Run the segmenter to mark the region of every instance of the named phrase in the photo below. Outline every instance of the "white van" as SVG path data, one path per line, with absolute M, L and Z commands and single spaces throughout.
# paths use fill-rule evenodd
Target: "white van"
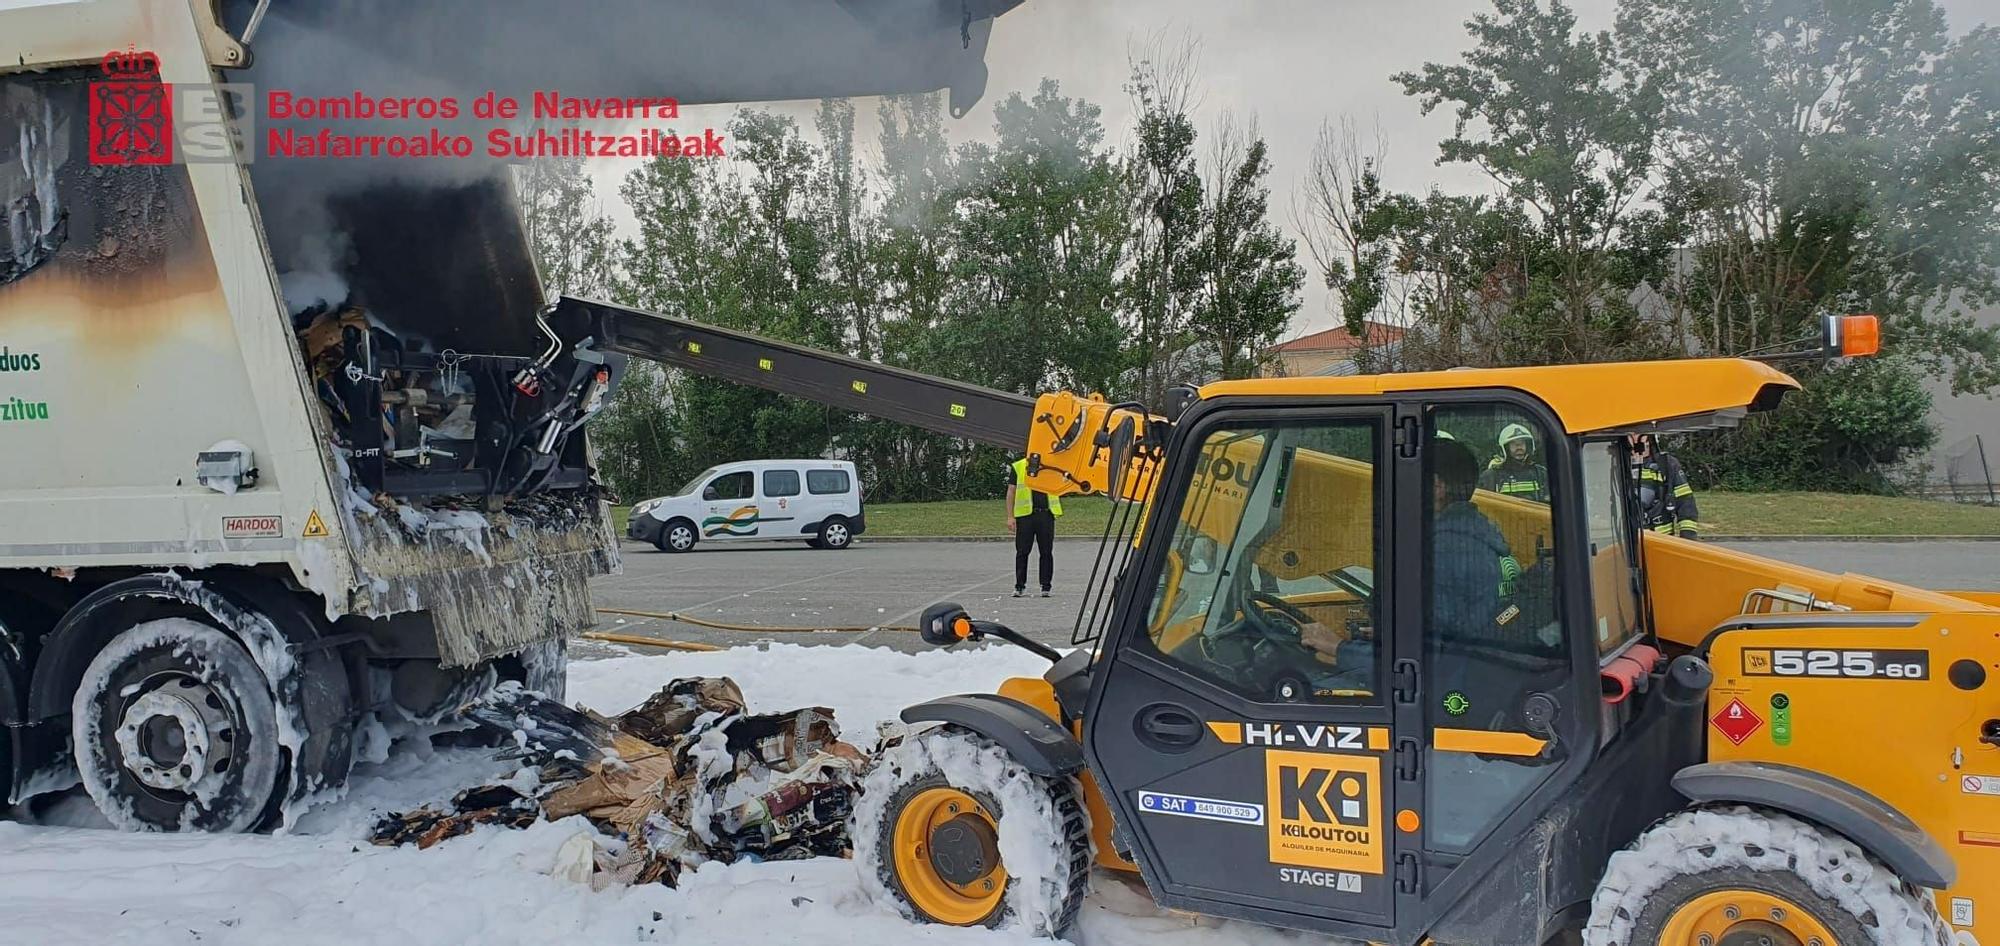
M 664 552 L 686 552 L 702 541 L 766 540 L 802 538 L 813 548 L 843 549 L 865 531 L 865 516 L 856 468 L 852 462 L 828 460 L 760 460 L 718 465 L 695 476 L 676 495 L 645 500 L 632 507 L 626 536 L 651 543 Z

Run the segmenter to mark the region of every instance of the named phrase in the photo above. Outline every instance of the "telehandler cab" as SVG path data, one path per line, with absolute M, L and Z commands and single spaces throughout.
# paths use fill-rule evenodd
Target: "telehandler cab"
M 1223 382 L 1185 391 L 1172 418 L 1067 395 L 1042 396 L 1028 456 L 1038 489 L 1120 495 L 1066 656 L 947 602 L 923 615 L 924 638 L 940 646 L 992 636 L 1025 644 L 1055 661 L 1043 679 L 1009 679 L 996 695 L 955 696 L 906 709 L 869 779 L 853 830 L 865 881 L 917 920 L 960 925 L 1016 923 L 1059 936 L 1077 919 L 1093 866 L 1138 873 L 1157 902 L 1176 910 L 1399 945 L 1930 946 L 2000 934 L 2000 727 L 2000 700 L 1985 686 L 2000 661 L 2000 613 L 1990 600 L 1805 569 L 1638 528 L 1627 436 L 1716 428 L 1775 406 L 1797 383 L 1761 361 L 1725 359 Z M 1475 488 L 1504 427 L 1529 429 L 1550 483 L 1547 503 Z M 1832 354 L 1872 351 L 1872 318 L 1829 319 Z

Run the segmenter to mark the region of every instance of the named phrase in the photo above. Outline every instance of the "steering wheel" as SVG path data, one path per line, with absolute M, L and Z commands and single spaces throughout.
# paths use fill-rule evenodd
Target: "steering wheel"
M 1304 625 L 1315 623 L 1309 615 L 1277 595 L 1262 591 L 1253 590 L 1244 592 L 1245 620 L 1267 637 L 1288 643 L 1300 643 Z

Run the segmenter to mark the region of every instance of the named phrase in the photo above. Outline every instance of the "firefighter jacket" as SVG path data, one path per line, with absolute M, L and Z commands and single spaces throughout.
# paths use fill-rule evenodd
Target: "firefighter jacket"
M 1657 452 L 1641 461 L 1638 471 L 1639 506 L 1643 526 L 1652 530 L 1693 538 L 1699 533 L 1700 525 L 1694 492 L 1677 459 L 1670 454 Z
M 1492 460 L 1481 476 L 1480 488 L 1523 499 L 1545 503 L 1549 501 L 1549 477 L 1547 468 L 1533 459 L 1518 461 L 1503 455 Z

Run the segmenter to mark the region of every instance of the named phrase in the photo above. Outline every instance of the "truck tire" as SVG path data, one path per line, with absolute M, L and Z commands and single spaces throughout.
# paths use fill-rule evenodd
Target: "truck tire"
M 107 819 L 124 830 L 239 832 L 256 830 L 277 814 L 286 762 L 271 684 L 250 654 L 233 638 L 216 627 L 180 616 L 143 622 L 118 633 L 91 661 L 72 700 L 72 739 L 78 767 L 87 791 Z
M 1793 946 L 1947 946 L 1952 939 L 1930 893 L 1908 883 L 1843 836 L 1781 814 L 1745 807 L 1688 810 L 1659 823 L 1628 849 L 1613 856 L 1595 894 L 1584 936 L 1585 946 L 1679 946 L 1764 942 Z
M 655 540 L 656 548 L 663 552 L 681 553 L 689 551 L 699 542 L 699 535 L 694 523 L 688 520 L 677 518 L 663 524 Z
M 848 548 L 853 538 L 850 526 L 844 518 L 836 516 L 828 519 L 821 524 L 817 537 L 820 548 L 835 550 Z
M 994 743 L 966 730 L 947 726 L 928 730 L 882 752 L 868 775 L 850 829 L 864 888 L 908 917 L 926 923 L 1020 929 L 1034 936 L 1060 937 L 1074 922 L 1090 884 L 1090 830 L 1074 779 L 1035 776 Z

